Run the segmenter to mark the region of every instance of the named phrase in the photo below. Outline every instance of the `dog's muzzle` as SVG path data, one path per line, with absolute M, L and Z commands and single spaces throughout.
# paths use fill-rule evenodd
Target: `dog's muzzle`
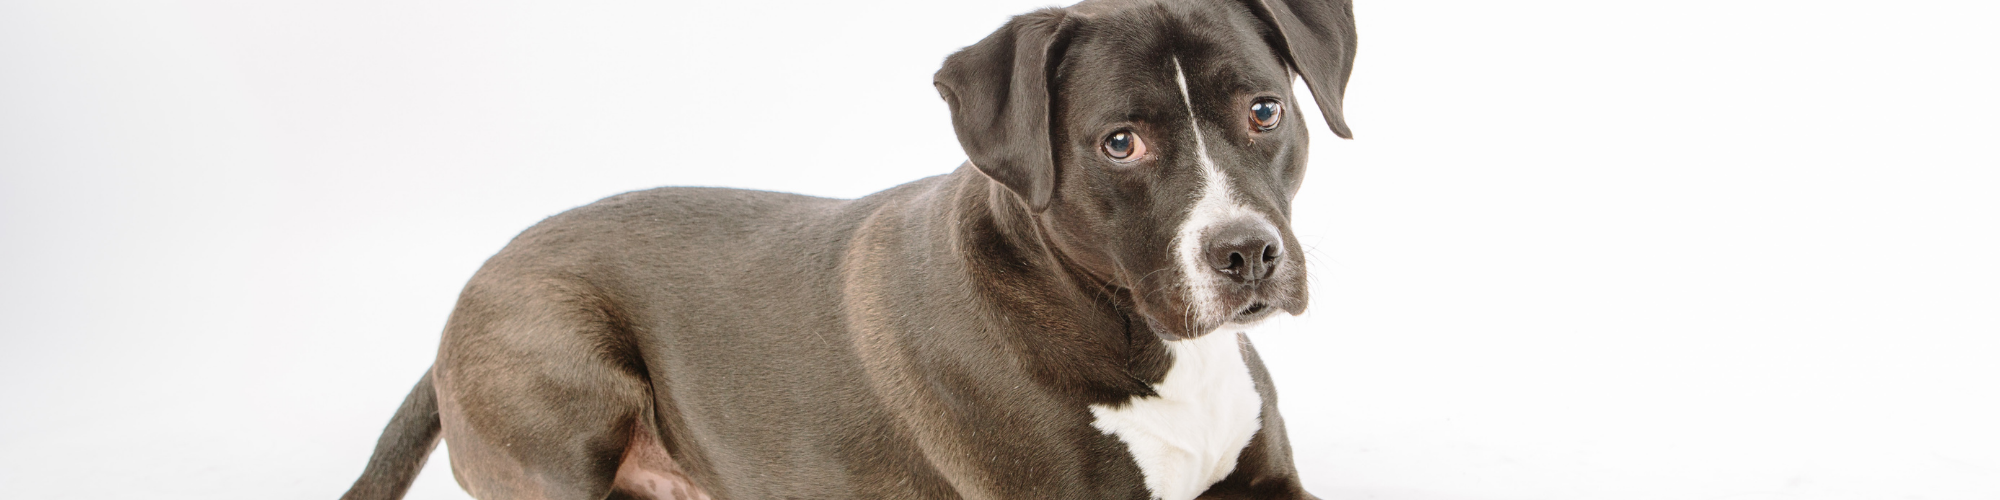
M 1211 268 L 1236 283 L 1255 286 L 1270 278 L 1282 261 L 1284 250 L 1283 241 L 1269 224 L 1246 216 L 1221 224 L 1210 232 L 1204 245 L 1204 258 Z
M 1281 269 L 1287 259 L 1284 241 L 1277 229 L 1260 217 L 1236 217 L 1217 224 L 1204 232 L 1201 259 L 1214 273 L 1215 295 L 1212 299 L 1220 302 L 1223 323 L 1255 323 L 1279 309 L 1277 302 L 1290 302 L 1276 295 L 1286 294 L 1275 278 L 1290 269 Z

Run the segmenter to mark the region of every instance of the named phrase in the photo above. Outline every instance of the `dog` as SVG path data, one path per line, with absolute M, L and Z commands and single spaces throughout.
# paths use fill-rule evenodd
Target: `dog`
M 343 499 L 399 499 L 441 437 L 460 486 L 482 499 L 731 498 L 1008 499 L 1313 499 L 1299 481 L 1269 375 L 1243 331 L 1277 312 L 1300 314 L 1307 305 L 1306 264 L 1288 221 L 1305 172 L 1308 124 L 1297 118 L 1292 82 L 1304 80 L 1332 132 L 1351 139 L 1341 108 L 1356 43 L 1349 0 L 1090 0 L 1017 16 L 986 38 L 949 56 L 933 78 L 968 160 L 954 171 L 852 200 L 715 188 L 661 188 L 618 195 L 548 218 L 518 236 L 471 277 L 446 325 L 437 359 L 392 418 L 362 475 Z

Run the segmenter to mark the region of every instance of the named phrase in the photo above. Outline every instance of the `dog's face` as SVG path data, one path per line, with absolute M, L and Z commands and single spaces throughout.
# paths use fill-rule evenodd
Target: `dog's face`
M 1304 175 L 1307 133 L 1286 111 L 1295 108 L 1289 70 L 1258 32 L 1248 10 L 1215 4 L 1197 4 L 1200 10 L 1177 14 L 1164 8 L 1119 10 L 1082 18 L 1054 78 L 1052 124 L 1058 180 L 1045 220 L 1053 241 L 1065 252 L 1133 292 L 1136 310 L 1158 332 L 1181 338 L 1197 336 L 1228 323 L 1252 323 L 1282 309 L 1295 314 L 1305 309 L 1307 291 L 1302 253 L 1289 226 L 1290 203 Z
M 1303 250 L 1290 229 L 1290 206 L 1304 176 L 1308 123 L 1298 119 L 1291 85 L 1294 67 L 1320 95 L 1334 94 L 1328 122 L 1342 136 L 1348 135 L 1338 115 L 1338 89 L 1321 89 L 1312 64 L 1290 64 L 1305 43 L 1290 42 L 1289 32 L 1340 31 L 1352 24 L 1343 4 L 1297 0 L 1307 7 L 1259 2 L 1094 0 L 1063 10 L 1046 10 L 1017 18 L 1000 32 L 948 60 L 937 81 L 976 167 L 1014 191 L 1040 214 L 1036 221 L 1055 249 L 1080 268 L 1130 292 L 1134 309 L 1155 333 L 1169 340 L 1194 338 L 1231 324 L 1252 323 L 1281 310 L 1298 315 L 1308 303 Z M 997 120 L 1007 121 L 1021 144 L 993 144 L 992 136 L 967 138 L 968 125 L 979 126 L 981 106 L 967 97 L 980 89 L 969 80 L 1000 78 Z M 1345 55 L 1337 53 L 1339 87 L 1344 85 L 1352 31 L 1346 28 Z M 1341 18 L 1316 27 L 1299 18 L 1299 10 Z M 968 54 L 1006 61 L 972 70 Z M 1047 171 L 1023 167 L 1048 157 Z

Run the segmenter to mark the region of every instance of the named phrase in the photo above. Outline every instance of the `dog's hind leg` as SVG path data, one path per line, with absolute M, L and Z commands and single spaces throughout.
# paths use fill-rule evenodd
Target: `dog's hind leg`
M 635 429 L 650 429 L 650 389 L 629 332 L 602 304 L 607 303 L 552 281 L 488 279 L 474 278 L 448 323 L 435 370 L 440 415 L 454 473 L 463 489 L 480 499 L 600 500 L 609 496 Z
M 687 474 L 671 456 L 657 438 L 658 434 L 651 424 L 635 425 L 613 485 L 612 500 L 712 500 L 707 492 L 694 484 Z

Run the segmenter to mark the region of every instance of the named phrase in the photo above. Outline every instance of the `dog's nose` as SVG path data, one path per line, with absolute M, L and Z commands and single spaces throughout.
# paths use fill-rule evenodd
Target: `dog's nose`
M 1268 224 L 1252 219 L 1239 219 L 1222 224 L 1210 233 L 1206 247 L 1206 260 L 1214 269 L 1238 282 L 1252 282 L 1267 278 L 1272 275 L 1284 252 L 1282 240 Z

